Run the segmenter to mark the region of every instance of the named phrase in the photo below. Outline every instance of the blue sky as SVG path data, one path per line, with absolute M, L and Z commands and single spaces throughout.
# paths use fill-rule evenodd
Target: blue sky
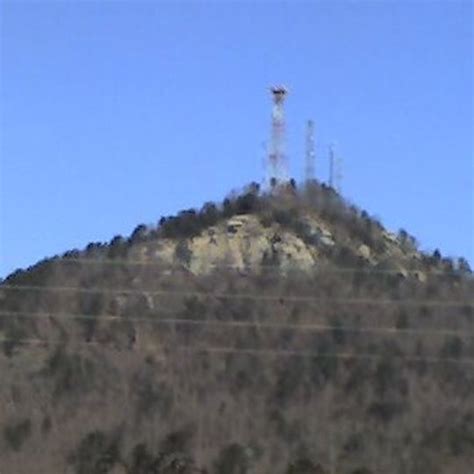
M 303 176 L 305 121 L 314 118 L 317 132 L 317 176 L 327 179 L 327 145 L 334 141 L 344 162 L 343 195 L 377 216 L 392 230 L 403 227 L 418 238 L 424 250 L 439 247 L 444 255 L 463 255 L 474 262 L 473 133 L 473 72 L 472 68 L 473 10 L 471 1 L 317 1 L 280 3 L 271 1 L 234 2 L 86 1 L 2 1 L 0 8 L 1 25 L 0 276 L 71 248 L 81 248 L 91 241 L 105 241 L 117 234 L 129 234 L 138 223 L 154 223 L 162 216 L 226 196 L 226 192 L 263 177 L 263 142 L 268 140 L 270 119 L 269 84 L 284 83 L 292 90 L 287 102 L 288 150 L 291 174 L 299 179 Z

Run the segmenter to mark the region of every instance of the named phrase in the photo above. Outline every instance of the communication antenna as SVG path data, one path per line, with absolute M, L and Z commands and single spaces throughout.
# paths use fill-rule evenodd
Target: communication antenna
M 330 144 L 329 149 L 329 178 L 328 183 L 330 187 L 334 187 L 335 169 L 335 161 L 334 144 Z
M 306 170 L 305 168 L 306 182 L 314 181 L 315 175 L 315 150 L 314 127 L 314 123 L 312 120 L 308 120 L 307 124 L 306 137 Z
M 268 158 L 268 149 L 267 144 L 264 140 L 261 144 L 261 151 L 262 155 L 261 156 L 260 154 L 263 177 L 263 181 L 265 185 L 265 182 L 268 178 L 268 166 L 267 162 Z
M 285 146 L 286 125 L 285 121 L 284 104 L 288 91 L 286 87 L 282 86 L 275 86 L 270 88 L 272 95 L 273 104 L 272 113 L 271 136 L 271 143 L 268 157 L 269 161 L 268 177 L 271 184 L 277 184 L 283 182 L 288 181 L 288 175 L 286 163 Z
M 343 169 L 343 159 L 339 156 L 337 156 L 335 160 L 335 179 L 334 186 L 335 184 L 335 189 L 340 195 L 342 192 Z
M 337 156 L 335 152 L 335 147 L 333 143 L 329 147 L 329 186 L 336 190 L 340 194 L 342 190 L 343 168 L 343 161 L 341 157 Z

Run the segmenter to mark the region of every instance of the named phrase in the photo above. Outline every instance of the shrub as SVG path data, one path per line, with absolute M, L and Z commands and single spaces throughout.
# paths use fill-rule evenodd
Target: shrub
M 98 321 L 98 315 L 104 310 L 105 304 L 105 300 L 103 294 L 99 293 L 81 293 L 79 296 L 79 312 L 90 317 L 78 320 L 79 324 L 83 327 L 86 341 L 90 341 L 94 335 Z
M 271 272 L 271 269 L 266 267 L 278 267 L 280 264 L 280 260 L 278 252 L 272 248 L 271 250 L 265 250 L 263 254 L 261 264 L 264 269 L 268 269 L 269 272 Z
M 397 372 L 394 364 L 392 360 L 387 358 L 380 361 L 377 365 L 374 375 L 375 379 L 374 384 L 374 390 L 378 396 L 383 396 L 394 383 Z
M 90 242 L 86 247 L 86 254 L 88 257 L 100 255 L 101 251 L 105 248 L 105 244 L 104 244 L 100 242 Z
M 287 469 L 286 474 L 324 474 L 325 472 L 323 468 L 319 465 L 314 464 L 310 459 L 304 458 L 291 463 L 290 464 Z
M 218 221 L 220 216 L 220 212 L 216 205 L 212 202 L 208 202 L 203 205 L 200 213 L 200 217 L 203 223 L 203 227 L 207 227 L 215 225 Z
M 385 401 L 378 401 L 371 404 L 368 409 L 368 413 L 375 418 L 385 423 L 390 422 L 396 415 L 400 413 L 401 409 L 400 405 L 393 402 Z
M 193 296 L 185 298 L 184 303 L 184 310 L 182 316 L 183 319 L 196 320 L 202 320 L 206 319 L 206 314 L 208 307 L 196 296 Z
M 216 474 L 247 474 L 251 466 L 250 454 L 248 450 L 239 444 L 233 443 L 224 448 L 220 453 L 214 464 L 214 470 Z
M 170 433 L 161 443 L 157 454 L 150 452 L 148 448 L 144 443 L 140 443 L 135 446 L 131 454 L 131 459 L 128 465 L 127 472 L 134 474 L 187 474 L 205 472 L 197 469 L 191 457 L 186 454 L 189 449 L 192 436 L 192 431 L 187 428 Z
M 81 254 L 81 252 L 77 249 L 73 249 L 65 252 L 62 256 L 62 258 L 67 259 L 76 259 L 80 258 Z
M 9 425 L 4 428 L 4 437 L 7 443 L 11 449 L 15 451 L 19 451 L 26 440 L 29 436 L 31 432 L 31 423 L 30 419 L 23 419 L 23 420 L 13 424 Z
M 397 317 L 396 324 L 395 322 L 395 327 L 398 329 L 407 329 L 409 326 L 409 319 L 407 311 L 403 309 L 401 309 Z
M 347 440 L 344 444 L 343 446 L 343 450 L 347 453 L 355 453 L 360 452 L 364 449 L 363 434 L 361 433 L 354 433 L 350 434 Z
M 404 229 L 400 229 L 398 233 L 398 239 L 402 247 L 405 251 L 412 251 L 417 249 L 418 245 L 416 239 L 405 230 Z
M 469 264 L 465 258 L 461 257 L 457 259 L 457 266 L 460 272 L 461 271 L 463 273 L 471 274 L 472 272 L 471 268 Z
M 464 424 L 449 430 L 447 435 L 449 447 L 451 452 L 454 456 L 458 456 L 462 455 L 467 452 L 471 453 L 474 452 L 474 427 Z
M 121 236 L 117 234 L 110 242 L 108 250 L 108 257 L 113 259 L 114 258 L 124 258 L 127 254 L 127 243 L 125 239 Z
M 91 360 L 83 357 L 79 354 L 67 354 L 62 347 L 59 347 L 48 360 L 46 367 L 43 371 L 44 375 L 54 378 L 54 383 L 53 396 L 56 398 L 69 394 L 79 394 L 88 392 L 94 387 L 96 370 L 94 365 Z
M 290 358 L 282 369 L 278 372 L 275 387 L 275 399 L 279 405 L 287 403 L 302 383 L 303 383 L 305 374 L 305 364 L 302 358 L 294 357 L 296 358 Z
M 180 240 L 176 246 L 175 251 L 175 256 L 178 261 L 187 266 L 189 266 L 191 261 L 192 255 L 192 251 L 190 250 L 188 242 L 185 240 Z
M 432 259 L 435 264 L 441 263 L 440 262 L 442 257 L 441 253 L 439 249 L 435 249 L 432 255 Z
M 257 211 L 259 201 L 258 196 L 250 192 L 238 197 L 236 201 L 236 214 L 248 214 Z
M 273 220 L 280 224 L 281 226 L 289 228 L 293 227 L 295 222 L 295 214 L 294 210 L 288 209 L 278 209 L 273 212 Z
M 225 198 L 222 205 L 223 213 L 223 217 L 228 218 L 234 215 L 235 213 L 235 208 L 234 204 L 232 200 L 228 198 Z
M 50 417 L 51 416 L 45 416 L 42 421 L 41 426 L 41 430 L 43 434 L 47 434 L 51 429 L 52 425 L 52 421 Z
M 339 365 L 338 358 L 325 355 L 330 352 L 334 352 L 332 345 L 326 344 L 322 344 L 318 350 L 321 355 L 311 359 L 311 379 L 314 384 L 318 386 L 323 386 L 336 375 Z
M 86 435 L 80 443 L 78 448 L 69 458 L 70 463 L 74 465 L 76 474 L 106 474 L 110 472 L 119 459 L 119 447 L 118 438 L 110 439 L 101 431 L 97 430 Z
M 160 224 L 159 233 L 162 237 L 171 239 L 178 238 L 191 238 L 199 235 L 204 227 L 204 220 L 198 215 L 194 209 L 181 211 L 176 217 L 161 218 L 159 224 Z
M 333 258 L 334 256 L 335 263 L 343 267 L 352 268 L 357 266 L 359 262 L 359 258 L 353 251 L 350 247 L 345 245 L 342 245 L 334 249 Z
M 154 465 L 156 464 L 156 460 L 153 456 L 148 450 L 147 446 L 142 443 L 138 443 L 134 448 L 131 455 L 131 459 L 130 466 L 128 471 L 133 474 L 149 474 L 154 472 Z
M 332 336 L 335 343 L 339 345 L 343 345 L 346 341 L 346 333 L 343 329 L 343 324 L 339 319 L 335 319 L 333 323 Z
M 160 451 L 164 453 L 185 452 L 189 450 L 193 436 L 193 429 L 188 426 L 176 431 L 172 432 L 165 437 L 160 444 Z
M 147 235 L 148 231 L 147 230 L 147 226 L 144 224 L 139 224 L 133 231 L 129 239 L 129 243 L 132 244 L 138 243 L 146 240 Z
M 447 338 L 443 345 L 441 349 L 441 357 L 452 358 L 458 358 L 462 355 L 463 349 L 463 343 L 462 339 L 458 336 L 454 336 Z
M 172 405 L 173 400 L 171 392 L 163 382 L 155 382 L 149 373 L 140 374 L 135 377 L 133 382 L 136 398 L 136 406 L 137 420 L 139 421 L 148 416 L 155 410 L 162 414 L 167 413 Z
M 21 346 L 23 339 L 27 337 L 28 333 L 27 329 L 17 321 L 11 320 L 8 321 L 8 324 L 5 330 L 5 340 L 3 343 L 3 351 L 5 355 L 9 357 L 13 355 L 15 348 Z
M 459 455 L 468 452 L 474 452 L 474 413 L 470 412 L 465 415 L 460 423 L 449 431 L 449 442 L 452 454 L 454 455 Z

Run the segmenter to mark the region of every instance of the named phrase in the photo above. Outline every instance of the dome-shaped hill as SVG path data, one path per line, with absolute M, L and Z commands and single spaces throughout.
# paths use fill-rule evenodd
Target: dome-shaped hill
M 0 286 L 0 372 L 3 378 L 0 387 L 0 471 L 15 474 L 35 472 L 86 474 L 265 473 L 272 474 L 469 472 L 474 461 L 474 411 L 471 398 L 474 387 L 474 283 L 467 262 L 419 252 L 415 239 L 405 232 L 390 233 L 374 218 L 347 203 L 332 189 L 314 182 L 299 190 L 290 185 L 263 194 L 255 184 L 217 204 L 205 204 L 201 210 L 189 210 L 161 220 L 157 226 L 138 226 L 129 238 L 115 237 L 109 244 L 91 244 L 10 275 Z

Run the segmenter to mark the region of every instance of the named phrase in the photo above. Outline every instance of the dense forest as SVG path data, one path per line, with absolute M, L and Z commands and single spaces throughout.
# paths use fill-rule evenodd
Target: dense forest
M 392 235 L 377 219 L 346 201 L 331 188 L 314 181 L 299 187 L 294 181 L 263 193 L 255 183 L 217 203 L 162 218 L 154 225 L 138 225 L 129 237 L 116 236 L 109 243 L 91 243 L 84 249 L 70 251 L 9 275 L 0 285 L 0 372 L 0 473 L 143 474 L 207 473 L 212 474 L 418 474 L 471 473 L 474 458 L 474 280 L 466 259 L 445 258 L 438 249 L 429 254 L 419 251 L 416 239 L 403 229 Z M 247 250 L 230 255 L 221 243 L 230 240 Z M 210 260 L 211 247 L 218 250 L 219 259 Z M 198 255 L 200 240 L 206 244 Z

